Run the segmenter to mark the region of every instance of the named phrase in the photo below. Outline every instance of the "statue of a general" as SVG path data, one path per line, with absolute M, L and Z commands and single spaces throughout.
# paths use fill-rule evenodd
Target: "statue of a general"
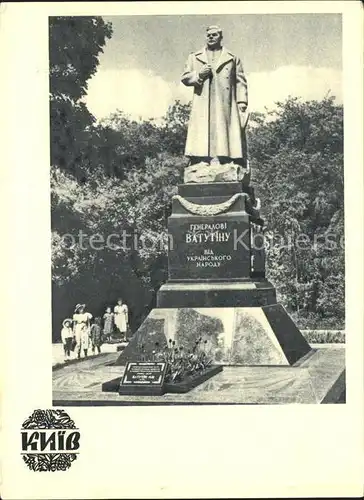
M 185 151 L 185 155 L 189 157 L 191 164 L 214 161 L 221 163 L 233 162 L 243 166 L 247 164 L 246 151 L 245 128 L 247 120 L 247 107 L 248 103 L 247 82 L 240 59 L 220 44 L 223 38 L 222 31 L 218 26 L 209 26 L 206 31 L 206 47 L 189 55 L 181 80 L 185 86 L 194 86 L 194 92 Z

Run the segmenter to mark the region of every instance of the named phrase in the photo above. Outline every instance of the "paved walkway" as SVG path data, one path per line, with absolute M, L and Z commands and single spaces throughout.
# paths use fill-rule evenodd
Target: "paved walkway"
M 331 344 L 330 347 L 314 347 L 309 356 L 303 358 L 293 366 L 224 366 L 224 370 L 185 394 L 166 394 L 162 396 L 121 396 L 117 393 L 102 392 L 101 387 L 102 383 L 121 376 L 126 368 L 113 365 L 119 354 L 115 352 L 88 359 L 81 363 L 70 364 L 53 372 L 53 401 L 56 406 L 73 405 L 90 405 L 181 404 L 308 404 L 343 402 L 340 398 L 345 388 L 345 345 Z
M 62 343 L 52 343 L 52 367 L 66 364 L 65 361 L 63 345 Z M 103 344 L 101 347 L 101 353 L 115 353 L 118 346 L 126 346 L 128 343 L 120 343 L 118 344 Z M 98 354 L 93 354 L 92 349 L 88 349 L 88 358 L 94 358 L 98 356 Z M 71 356 L 72 365 L 77 359 L 77 354 L 72 351 Z M 85 358 L 82 353 L 80 361 L 85 360 Z

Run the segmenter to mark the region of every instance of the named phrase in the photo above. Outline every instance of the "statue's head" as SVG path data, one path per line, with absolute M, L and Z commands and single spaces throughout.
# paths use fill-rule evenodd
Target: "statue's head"
M 221 46 L 221 42 L 223 37 L 222 30 L 219 26 L 213 25 L 214 26 L 209 26 L 206 30 L 206 40 L 208 48 L 214 48 L 219 47 Z

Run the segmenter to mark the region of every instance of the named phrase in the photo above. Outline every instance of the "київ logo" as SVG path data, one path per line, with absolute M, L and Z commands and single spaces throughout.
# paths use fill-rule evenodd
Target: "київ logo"
M 29 418 L 24 421 L 21 432 L 22 458 L 29 468 L 34 471 L 66 471 L 77 457 L 80 445 L 80 434 L 74 422 L 64 410 L 44 410 L 36 409 Z

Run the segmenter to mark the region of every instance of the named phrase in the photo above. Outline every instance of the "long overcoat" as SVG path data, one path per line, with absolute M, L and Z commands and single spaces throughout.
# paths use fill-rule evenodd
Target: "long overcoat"
M 232 158 L 242 158 L 244 154 L 244 140 L 241 120 L 244 120 L 238 109 L 237 103 L 243 102 L 248 103 L 247 82 L 240 59 L 223 46 L 220 56 L 212 67 L 212 77 L 200 83 L 199 72 L 208 61 L 206 49 L 200 50 L 189 55 L 181 80 L 184 85 L 194 87 L 194 92 L 185 151 L 185 156 L 208 157 L 222 156 Z

